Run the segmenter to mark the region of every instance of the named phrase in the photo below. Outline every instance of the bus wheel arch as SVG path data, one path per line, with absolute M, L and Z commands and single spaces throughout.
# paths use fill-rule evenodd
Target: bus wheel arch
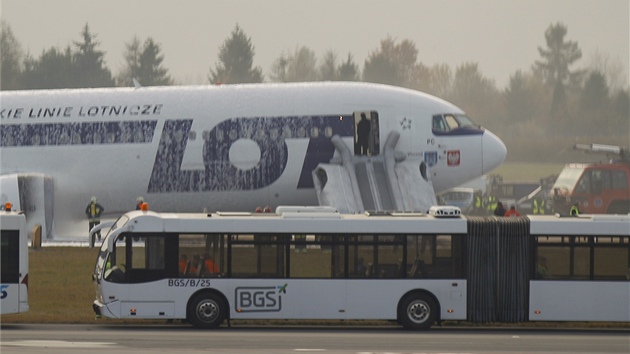
M 194 326 L 200 328 L 216 328 L 220 326 L 224 320 L 229 318 L 229 303 L 223 294 L 215 290 L 201 290 L 191 296 L 187 304 L 187 309 L 186 313 L 188 322 Z
M 424 290 L 412 290 L 405 294 L 399 301 L 397 311 L 397 322 L 401 324 L 405 329 L 412 330 L 428 330 L 435 322 L 440 320 L 440 305 L 438 300 L 431 292 Z

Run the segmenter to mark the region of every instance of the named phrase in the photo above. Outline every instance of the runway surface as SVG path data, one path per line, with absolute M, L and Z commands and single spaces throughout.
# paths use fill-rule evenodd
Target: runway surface
M 4 354 L 17 353 L 107 353 L 128 354 L 149 353 L 260 353 L 265 354 L 308 353 L 345 354 L 414 354 L 425 353 L 430 354 L 563 353 L 630 353 L 630 330 L 579 330 L 486 328 L 480 329 L 436 328 L 426 332 L 412 332 L 390 327 L 302 327 L 278 326 L 221 328 L 214 330 L 198 330 L 185 325 L 65 325 L 43 324 L 8 324 L 1 326 L 0 352 Z

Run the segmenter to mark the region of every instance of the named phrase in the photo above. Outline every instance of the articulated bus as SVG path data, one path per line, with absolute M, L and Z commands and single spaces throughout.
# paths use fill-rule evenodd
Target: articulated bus
M 26 229 L 26 222 L 25 215 L 20 212 L 4 210 L 0 212 L 0 307 L 0 313 L 1 315 L 25 312 L 29 310 L 28 299 L 28 235 Z
M 97 316 L 122 319 L 185 319 L 194 326 L 206 328 L 218 327 L 226 320 L 253 319 L 278 319 L 385 320 L 396 321 L 407 329 L 429 329 L 435 322 L 457 320 L 476 322 L 575 321 L 611 321 L 630 322 L 628 300 L 630 296 L 630 217 L 609 215 L 569 217 L 544 216 L 512 218 L 482 217 L 438 217 L 450 213 L 374 213 L 343 215 L 325 207 L 278 207 L 274 213 L 167 214 L 143 210 L 129 212 L 116 221 L 103 241 L 93 273 L 96 295 L 93 308 Z

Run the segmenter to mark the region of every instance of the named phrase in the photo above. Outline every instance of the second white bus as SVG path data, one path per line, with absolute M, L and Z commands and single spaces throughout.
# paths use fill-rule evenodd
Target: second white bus
M 2 210 L 0 216 L 0 314 L 4 315 L 9 314 L 25 312 L 29 310 L 28 297 L 28 235 L 26 229 L 26 224 L 25 215 L 20 212 Z

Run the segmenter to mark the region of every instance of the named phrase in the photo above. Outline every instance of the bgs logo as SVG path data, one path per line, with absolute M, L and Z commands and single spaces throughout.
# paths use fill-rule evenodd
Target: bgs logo
M 281 294 L 286 293 L 286 286 L 280 287 L 240 287 L 235 289 L 235 299 L 236 307 L 238 312 L 277 312 L 281 310 Z

